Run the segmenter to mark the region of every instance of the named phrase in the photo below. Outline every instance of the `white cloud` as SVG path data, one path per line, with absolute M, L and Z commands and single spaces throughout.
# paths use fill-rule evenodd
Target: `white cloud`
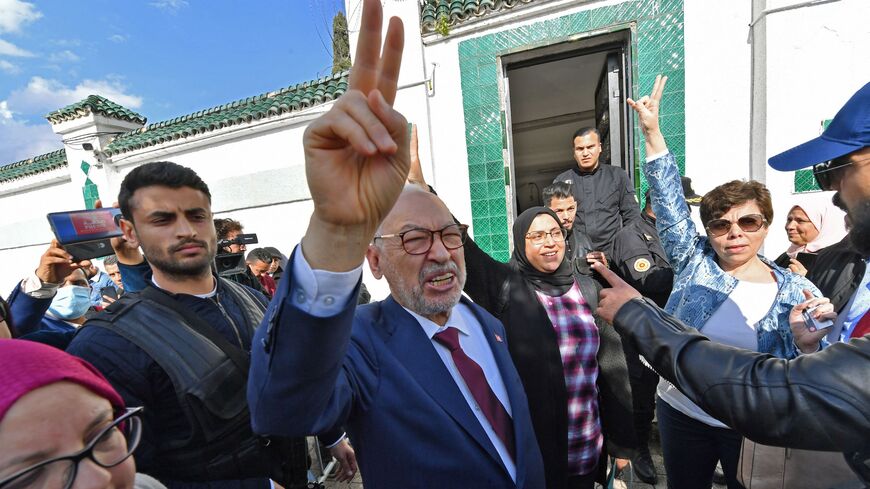
M 14 75 L 20 73 L 21 71 L 20 67 L 8 61 L 0 59 L 0 70 L 8 74 Z
M 0 39 L 0 55 L 12 56 L 19 57 L 32 57 L 35 55 L 33 53 L 17 46 L 7 41 Z
M 59 52 L 53 53 L 49 56 L 48 60 L 51 62 L 76 62 L 80 60 L 79 56 L 73 52 L 69 50 L 64 50 Z
M 114 34 L 106 38 L 110 41 L 116 43 L 122 43 L 127 41 L 127 36 L 126 36 L 119 34 Z
M 156 0 L 158 1 L 151 2 L 150 5 L 157 8 L 174 14 L 180 9 L 188 6 L 188 2 L 185 0 Z
M 3 113 L 3 106 L 4 102 L 0 102 L 0 166 L 15 162 L 62 148 L 61 138 L 52 131 L 51 127 L 47 122 L 33 125 L 5 117 L 9 112 Z
M 136 109 L 142 106 L 142 97 L 127 93 L 126 88 L 118 77 L 114 77 L 104 80 L 84 80 L 77 85 L 71 88 L 56 80 L 33 76 L 26 87 L 13 91 L 7 99 L 9 110 L 20 113 L 26 113 L 49 112 L 79 101 L 92 94 L 99 95 L 128 108 Z
M 20 32 L 21 27 L 42 17 L 42 13 L 36 10 L 34 4 L 17 0 L 0 0 L 0 33 L 8 32 L 14 33 Z

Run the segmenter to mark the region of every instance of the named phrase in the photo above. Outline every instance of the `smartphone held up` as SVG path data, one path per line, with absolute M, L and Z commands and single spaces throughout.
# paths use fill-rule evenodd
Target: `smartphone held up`
M 117 208 L 99 208 L 97 209 L 49 213 L 47 217 L 53 233 L 65 250 L 72 255 L 75 261 L 101 257 L 110 255 L 114 253 L 110 240 L 123 234 L 120 227 L 121 211 Z

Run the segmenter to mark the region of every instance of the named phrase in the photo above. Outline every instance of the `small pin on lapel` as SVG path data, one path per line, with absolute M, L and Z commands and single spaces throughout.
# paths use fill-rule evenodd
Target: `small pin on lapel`
M 501 336 L 497 334 L 495 334 L 495 338 L 497 342 L 503 342 L 503 340 Z

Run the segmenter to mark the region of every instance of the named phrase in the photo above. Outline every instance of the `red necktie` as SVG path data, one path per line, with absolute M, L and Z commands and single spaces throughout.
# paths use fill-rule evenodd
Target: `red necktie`
M 851 334 L 850 338 L 860 338 L 869 333 L 870 333 L 870 311 L 868 311 L 861 318 Z
M 434 335 L 434 339 L 449 349 L 454 362 L 465 382 L 494 431 L 504 444 L 513 460 L 515 460 L 514 435 L 512 420 L 504 407 L 491 389 L 480 366 L 464 353 L 459 343 L 458 329 L 449 327 L 443 331 Z

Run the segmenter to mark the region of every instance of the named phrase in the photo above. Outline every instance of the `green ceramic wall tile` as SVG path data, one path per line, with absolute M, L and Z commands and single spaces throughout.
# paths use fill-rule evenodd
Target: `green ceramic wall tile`
M 488 186 L 487 181 L 483 180 L 482 181 L 470 182 L 470 192 L 472 200 L 479 199 L 485 199 L 489 197 L 488 190 Z
M 503 153 L 501 144 L 491 143 L 484 146 L 484 152 L 486 161 L 501 161 L 503 165 Z
M 504 172 L 504 167 L 503 162 L 499 160 L 494 162 L 488 162 L 486 166 L 486 171 L 487 179 L 491 180 L 496 179 L 503 178 Z
M 490 235 L 482 233 L 478 234 L 475 229 L 474 239 L 476 243 L 481 249 L 486 250 L 491 250 L 492 239 Z
M 807 169 L 805 170 L 800 170 L 795 172 L 794 177 L 794 192 L 798 193 L 802 192 L 819 191 L 821 190 L 813 175 L 812 170 Z
M 615 23 L 616 20 L 617 10 L 612 6 L 595 9 L 590 12 L 590 27 L 595 28 L 605 27 Z
M 473 226 L 476 234 L 490 234 L 490 226 L 488 217 L 481 217 L 479 218 L 475 216 L 473 219 Z
M 663 97 L 661 104 L 660 111 L 660 115 L 669 115 L 678 114 L 682 115 L 684 111 L 684 102 L 685 92 L 681 91 L 670 92 L 670 93 Z M 669 79 L 666 84 L 665 89 L 670 83 Z
M 589 29 L 590 25 L 589 11 L 583 11 L 568 17 L 567 25 L 570 33 L 576 33 L 583 32 Z
M 502 179 L 487 180 L 488 192 L 489 197 L 497 197 L 505 195 L 505 183 Z

